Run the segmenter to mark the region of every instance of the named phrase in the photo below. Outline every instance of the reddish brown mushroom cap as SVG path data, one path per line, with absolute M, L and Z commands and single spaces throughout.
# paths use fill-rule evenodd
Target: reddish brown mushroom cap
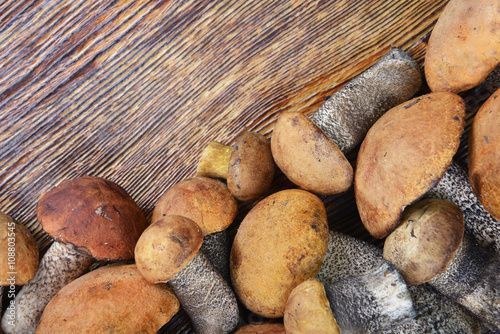
M 236 201 L 229 191 L 226 185 L 219 181 L 214 179 L 203 177 L 195 177 L 195 178 L 179 182 L 168 189 L 160 198 L 153 212 L 152 221 L 154 222 L 168 215 L 178 215 L 190 218 L 199 225 L 205 235 L 221 231 L 227 228 L 233 221 L 237 213 L 238 205 Z
M 404 207 L 418 199 L 439 182 L 449 165 L 460 143 L 460 137 L 464 129 L 465 107 L 464 101 L 457 94 L 441 92 L 425 95 L 392 108 L 373 125 L 362 144 L 358 154 L 354 186 L 357 206 L 363 224 L 374 237 L 382 238 L 388 235 L 397 225 Z
M 253 132 L 246 132 L 236 138 L 231 156 L 229 162 L 228 176 L 227 181 L 228 187 L 232 195 L 237 199 L 243 201 L 249 201 L 256 200 L 268 191 L 274 178 L 275 166 L 271 151 L 270 143 L 263 135 Z
M 460 208 L 450 201 L 438 199 L 424 199 L 406 208 L 404 212 L 401 225 L 397 228 L 386 238 L 383 252 L 384 258 L 393 263 L 408 284 L 417 285 L 427 282 L 437 275 L 445 271 L 461 244 L 464 233 L 464 221 L 463 214 Z
M 134 259 L 134 246 L 142 232 L 147 226 L 146 220 L 140 209 L 130 196 L 119 186 L 114 182 L 97 177 L 83 177 L 63 182 L 43 195 L 38 203 L 37 210 L 37 216 L 45 231 L 58 241 L 71 244 L 78 249 L 87 253 L 97 259 L 106 260 Z
M 271 143 L 272 154 L 277 165 L 290 180 L 303 189 L 321 195 L 335 194 L 346 191 L 351 186 L 353 179 L 353 169 L 349 162 L 333 141 L 312 121 L 301 113 L 293 112 L 287 112 L 280 115 L 272 134 Z
M 495 218 L 500 220 L 500 88 L 484 103 L 476 114 L 473 121 L 469 141 L 468 162 L 470 183 L 476 195 L 481 203 L 490 214 Z
M 173 216 L 166 216 L 152 224 L 144 231 L 137 243 L 135 251 L 135 257 L 137 266 L 141 274 L 148 282 L 153 283 L 167 282 L 171 279 L 189 263 L 197 253 L 202 245 L 203 237 L 202 231 L 196 223 L 187 217 Z

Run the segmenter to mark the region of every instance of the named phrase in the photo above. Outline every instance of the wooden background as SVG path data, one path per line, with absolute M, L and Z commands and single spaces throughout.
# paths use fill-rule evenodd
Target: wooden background
M 447 1 L 442 0 L 232 1 L 161 1 L 11 0 L 0 2 L 0 209 L 31 229 L 43 253 L 51 241 L 40 228 L 36 219 L 36 203 L 42 194 L 62 181 L 84 175 L 102 176 L 116 182 L 127 190 L 149 219 L 157 199 L 171 185 L 195 175 L 197 162 L 204 147 L 213 139 L 229 145 L 244 130 L 258 131 L 269 138 L 278 113 L 285 111 L 314 112 L 324 100 L 354 76 L 374 63 L 393 46 L 401 47 L 423 67 L 427 37 Z M 352 191 L 340 195 L 322 197 L 328 210 L 330 227 L 373 242 L 359 222 Z M 483 87 L 461 94 L 468 101 L 469 123 L 475 111 L 489 95 Z M 185 315 L 181 311 L 162 332 L 192 333 Z M 294 187 L 283 175 L 278 173 L 272 191 Z M 466 161 L 467 137 L 465 133 L 457 158 L 463 165 Z M 235 227 L 254 203 L 244 203 L 235 222 Z M 354 164 L 355 153 L 349 158 Z

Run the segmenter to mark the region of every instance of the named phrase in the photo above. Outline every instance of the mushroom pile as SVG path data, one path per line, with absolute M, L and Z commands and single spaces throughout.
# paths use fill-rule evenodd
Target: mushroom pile
M 210 141 L 200 157 L 196 175 L 166 188 L 155 206 L 150 223 L 129 194 L 115 182 L 93 176 L 66 180 L 41 196 L 37 208 L 37 219 L 54 241 L 39 263 L 36 243 L 26 228 L 0 213 L 0 239 L 10 247 L 0 258 L 2 274 L 9 272 L 9 258 L 16 254 L 16 272 L 13 277 L 0 276 L 2 286 L 12 301 L 1 319 L 4 333 L 128 332 L 157 333 L 181 308 L 188 315 L 195 333 L 481 333 L 500 330 L 500 89 L 493 92 L 475 116 L 470 135 L 467 170 L 453 161 L 465 127 L 466 105 L 458 93 L 480 85 L 500 62 L 500 39 L 498 26 L 500 9 L 498 1 L 452 0 L 445 8 L 430 37 L 425 63 L 425 81 L 416 62 L 399 48 L 394 48 L 334 94 L 315 113 L 281 112 L 270 139 L 256 132 L 243 132 L 230 144 Z M 383 247 L 334 231 L 335 221 L 330 221 L 323 199 L 353 189 L 360 222 Z M 278 169 L 291 181 L 289 189 L 272 190 Z M 251 205 L 241 221 L 235 220 L 243 201 Z M 357 151 L 355 164 L 345 156 Z

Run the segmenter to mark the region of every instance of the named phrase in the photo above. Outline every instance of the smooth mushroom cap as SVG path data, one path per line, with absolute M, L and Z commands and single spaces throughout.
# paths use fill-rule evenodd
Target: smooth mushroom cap
M 273 157 L 277 165 L 290 180 L 303 189 L 319 195 L 329 195 L 343 192 L 349 189 L 353 180 L 353 168 L 335 143 L 309 118 L 298 112 L 286 112 L 281 114 L 272 133 L 271 146 Z
M 138 206 L 125 190 L 113 182 L 99 177 L 82 177 L 63 182 L 43 195 L 38 202 L 37 211 L 37 216 L 44 230 L 56 240 L 65 243 L 70 243 L 77 249 L 86 253 L 99 260 L 126 260 L 134 258 L 134 250 L 135 244 L 143 230 L 148 226 L 145 217 Z
M 234 149 L 230 157 L 229 163 L 227 183 L 229 189 L 232 195 L 237 199 L 241 201 L 251 201 L 256 200 L 268 191 L 274 178 L 275 166 L 271 151 L 270 143 L 263 135 L 253 132 L 246 132 L 237 137 L 233 145 Z
M 202 230 L 204 235 L 206 235 L 224 230 L 232 223 L 237 213 L 238 207 L 238 203 L 229 191 L 225 184 L 217 180 L 204 177 L 195 177 L 191 179 L 179 182 L 168 189 L 160 198 L 153 212 L 152 221 L 155 222 L 168 215 L 180 215 L 192 219 Z
M 385 259 L 393 263 L 408 284 L 417 285 L 427 282 L 437 275 L 445 271 L 461 244 L 464 233 L 464 221 L 463 214 L 459 207 L 452 202 L 440 199 L 424 199 L 406 208 L 404 212 L 401 225 L 392 232 L 385 240 L 383 255 Z
M 261 324 L 248 324 L 238 329 L 234 334 L 286 334 L 285 328 L 283 324 L 279 323 L 265 323 Z
M 377 121 L 369 131 L 362 144 L 358 153 L 354 185 L 356 202 L 361 219 L 370 234 L 377 238 L 385 238 L 398 224 L 404 207 L 417 200 L 437 184 L 447 170 L 460 143 L 460 137 L 464 129 L 465 104 L 462 98 L 452 93 L 441 92 L 426 95 L 416 98 L 392 108 Z
M 10 216 L 0 212 L 0 243 L 2 246 L 0 249 L 0 286 L 6 286 L 11 284 L 20 285 L 24 285 L 35 276 L 39 265 L 39 252 L 37 244 L 29 230 L 23 224 L 17 224 Z M 8 280 L 15 276 L 15 281 Z M 9 273 L 16 272 L 13 275 Z M 15 248 L 14 252 L 10 251 Z
M 202 245 L 203 235 L 199 226 L 192 220 L 185 217 L 171 215 L 173 216 L 166 216 L 150 225 L 142 234 L 137 243 L 135 250 L 135 258 L 138 269 L 143 277 L 150 283 L 155 283 L 166 282 L 170 280 L 190 262 L 197 253 Z
M 148 283 L 140 274 L 135 265 L 112 265 L 99 268 L 84 275 L 65 286 L 55 295 L 46 307 L 36 331 L 36 334 L 49 333 L 155 333 L 179 311 L 180 303 L 169 286 L 165 285 L 157 285 Z
M 476 114 L 473 121 L 469 137 L 468 154 L 468 159 L 469 177 L 472 188 L 476 196 L 484 207 L 495 219 L 500 220 L 500 118 L 500 89 L 498 89 L 481 107 Z

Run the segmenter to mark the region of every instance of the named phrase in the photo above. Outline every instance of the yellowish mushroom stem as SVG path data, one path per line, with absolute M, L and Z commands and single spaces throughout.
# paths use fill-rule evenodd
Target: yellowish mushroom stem
M 227 179 L 228 176 L 229 162 L 231 154 L 233 151 L 233 147 L 222 144 L 218 142 L 210 142 L 207 146 L 202 153 L 197 169 L 197 175 L 203 177 L 218 178 Z

